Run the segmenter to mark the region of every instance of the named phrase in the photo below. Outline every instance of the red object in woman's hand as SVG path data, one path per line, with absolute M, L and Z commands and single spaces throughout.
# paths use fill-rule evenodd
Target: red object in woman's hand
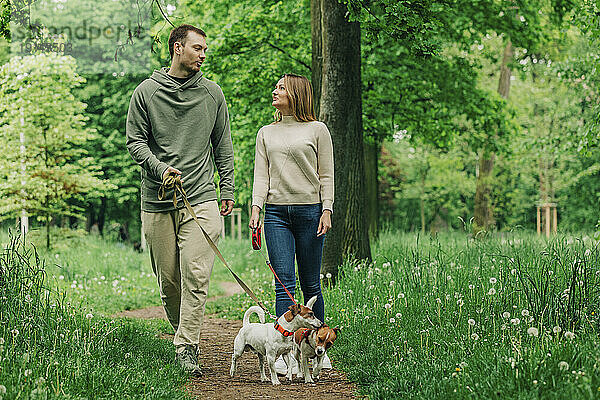
M 261 248 L 261 228 L 260 226 L 258 227 L 253 229 L 252 234 L 252 246 L 254 250 L 260 250 Z

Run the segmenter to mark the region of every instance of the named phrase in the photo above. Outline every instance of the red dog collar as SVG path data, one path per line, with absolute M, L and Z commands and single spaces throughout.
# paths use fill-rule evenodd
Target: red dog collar
M 278 322 L 275 322 L 274 327 L 276 330 L 280 332 L 283 336 L 288 337 L 294 335 L 294 332 L 288 331 L 283 328 Z

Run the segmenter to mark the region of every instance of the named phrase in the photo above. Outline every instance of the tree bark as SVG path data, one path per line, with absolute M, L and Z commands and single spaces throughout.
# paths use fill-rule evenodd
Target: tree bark
M 315 115 L 318 117 L 320 113 L 320 103 L 322 79 L 322 64 L 323 60 L 322 37 L 322 0 L 311 0 L 311 31 L 312 53 L 311 78 L 312 79 Z
M 494 227 L 495 222 L 491 205 L 491 183 L 494 164 L 495 154 L 484 147 L 480 152 L 479 161 L 479 173 L 477 177 L 474 212 L 474 233 L 476 234 L 483 230 L 488 231 Z M 503 53 L 498 89 L 498 93 L 505 99 L 509 97 L 511 72 L 508 64 L 513 57 L 514 51 L 511 42 L 509 38 Z
M 378 156 L 380 149 L 380 144 L 376 142 L 371 143 L 365 143 L 365 168 L 366 204 L 366 222 L 368 225 L 368 231 L 371 238 L 376 238 L 379 231 L 379 209 L 378 170 Z
M 332 228 L 325 242 L 322 271 L 337 276 L 338 268 L 346 256 L 353 256 L 359 259 L 370 258 L 370 244 L 365 216 L 365 179 L 362 118 L 361 80 L 360 37 L 360 25 L 355 22 L 350 23 L 346 19 L 347 7 L 336 0 L 321 0 L 322 73 L 320 107 L 320 120 L 326 124 L 331 132 L 334 148 L 335 170 L 335 198 Z M 320 46 L 313 44 L 313 49 Z

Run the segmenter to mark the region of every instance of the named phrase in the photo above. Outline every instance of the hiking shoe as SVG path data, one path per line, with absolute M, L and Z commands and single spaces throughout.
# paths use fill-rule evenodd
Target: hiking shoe
M 184 348 L 181 351 L 178 347 L 176 354 L 176 360 L 185 371 L 190 374 L 197 377 L 201 376 L 202 374 L 201 368 L 198 361 L 198 346 L 186 344 L 187 345 L 180 346 Z

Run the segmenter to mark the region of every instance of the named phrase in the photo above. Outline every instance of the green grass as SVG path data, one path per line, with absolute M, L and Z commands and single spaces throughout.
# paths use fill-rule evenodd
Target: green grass
M 598 337 L 600 296 L 600 250 L 590 238 L 561 237 L 548 241 L 525 232 L 475 240 L 464 234 L 442 234 L 435 238 L 387 232 L 373 246 L 374 263 L 348 261 L 340 267 L 341 275 L 335 288 L 324 288 L 327 324 L 342 326 L 342 333 L 330 353 L 334 363 L 359 385 L 362 393 L 373 399 L 412 398 L 444 399 L 449 398 L 571 398 L 600 398 L 600 346 Z M 161 304 L 148 255 L 95 237 L 64 231 L 50 252 L 39 246 L 41 260 L 23 250 L 4 252 L 0 280 L 0 343 L 0 384 L 8 389 L 3 399 L 29 398 L 43 392 L 49 398 L 185 398 L 181 387 L 186 378 L 173 362 L 172 344 L 155 336 L 171 329 L 164 321 L 142 321 L 110 318 L 117 311 Z M 226 258 L 269 308 L 274 309 L 273 278 L 260 253 L 252 251 L 248 241 L 224 240 L 218 245 Z M 253 302 L 247 295 L 242 294 L 207 302 L 207 313 L 238 320 Z M 226 268 L 216 261 L 211 280 L 210 297 L 221 295 L 220 282 L 233 280 Z
M 386 233 L 374 247 L 375 261 L 371 264 L 348 262 L 341 269 L 342 275 L 336 287 L 325 291 L 330 318 L 329 323 L 343 326 L 342 334 L 331 352 L 339 367 L 347 371 L 350 379 L 359 383 L 363 393 L 374 399 L 407 398 L 445 399 L 450 398 L 600 398 L 600 346 L 598 338 L 600 294 L 599 249 L 590 240 L 580 241 L 569 238 L 559 238 L 549 242 L 527 234 L 512 234 L 476 242 L 463 235 L 441 235 L 434 239 L 428 237 L 419 239 L 414 235 Z
M 4 399 L 53 399 L 81 399 L 85 398 L 108 399 L 178 399 L 186 397 L 180 389 L 186 380 L 185 375 L 173 361 L 173 352 L 171 344 L 156 337 L 156 333 L 167 328 L 163 321 L 153 322 L 106 318 L 73 306 L 67 297 L 56 290 L 45 278 L 45 264 L 36 254 L 13 239 L 4 249 L 0 261 L 0 382 L 0 396 Z

